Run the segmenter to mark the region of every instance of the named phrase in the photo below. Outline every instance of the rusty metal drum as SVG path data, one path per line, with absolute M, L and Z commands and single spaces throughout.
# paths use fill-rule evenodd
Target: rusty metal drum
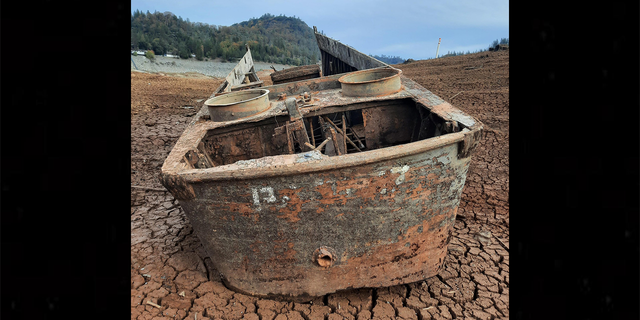
M 338 79 L 341 84 L 343 96 L 354 97 L 369 97 L 389 95 L 390 94 L 395 93 L 401 90 L 401 82 L 400 78 L 401 70 L 392 68 L 377 68 L 375 69 L 371 69 L 353 72 L 346 74 Z
M 238 91 L 225 94 L 206 100 L 204 104 L 208 108 L 211 120 L 217 122 L 237 120 L 251 116 L 269 109 L 269 100 L 268 98 L 269 90 L 261 89 Z

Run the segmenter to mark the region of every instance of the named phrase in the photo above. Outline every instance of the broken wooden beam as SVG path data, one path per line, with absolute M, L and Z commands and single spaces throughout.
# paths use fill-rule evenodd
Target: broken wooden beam
M 330 140 L 331 142 L 331 138 L 327 138 L 317 147 L 314 148 L 310 151 L 318 151 L 322 149 Z M 304 144 L 310 147 L 312 145 L 307 142 L 307 143 Z
M 337 155 L 341 155 L 343 154 L 340 149 L 340 148 L 337 144 L 338 139 L 337 138 L 336 131 L 335 129 L 330 127 L 329 129 L 331 136 L 333 144 L 335 150 Z M 346 153 L 346 150 L 345 151 Z
M 347 137 L 345 133 L 336 126 L 328 117 L 324 116 L 320 117 L 325 119 L 324 120 L 328 122 L 341 134 L 345 136 L 347 141 L 353 146 L 355 147 L 357 151 L 361 152 L 362 151 L 351 139 Z M 346 147 L 345 145 L 345 149 L 346 151 Z
M 313 125 L 313 119 L 309 118 L 308 120 L 311 134 L 313 148 L 315 148 L 315 139 Z

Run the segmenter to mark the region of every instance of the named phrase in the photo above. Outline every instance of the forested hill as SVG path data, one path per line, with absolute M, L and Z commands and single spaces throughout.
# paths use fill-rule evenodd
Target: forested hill
M 245 54 L 245 44 L 249 44 L 254 60 L 274 63 L 296 65 L 303 65 L 316 63 L 320 59 L 320 54 L 312 28 L 297 17 L 277 16 L 268 14 L 229 26 L 210 25 L 203 23 L 184 20 L 170 12 L 163 12 L 146 13 L 136 10 L 131 16 L 131 50 L 153 50 L 156 55 L 162 55 L 168 52 L 178 55 L 182 58 L 188 58 L 193 53 L 198 60 L 218 58 L 235 62 Z
M 381 56 L 375 55 L 369 55 L 372 57 L 388 64 L 399 64 L 405 62 L 406 60 L 397 56 L 387 56 L 383 54 Z

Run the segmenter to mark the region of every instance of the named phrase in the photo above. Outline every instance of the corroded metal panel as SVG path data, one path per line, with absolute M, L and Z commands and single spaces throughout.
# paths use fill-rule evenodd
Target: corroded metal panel
M 457 144 L 450 144 L 424 153 L 369 164 L 304 174 L 243 180 L 190 183 L 196 198 L 180 202 L 216 267 L 223 275 L 228 285 L 244 292 L 256 295 L 283 295 L 301 298 L 316 296 L 348 288 L 388 286 L 417 281 L 437 274 L 446 253 L 446 247 L 465 180 L 470 158 L 459 158 Z M 327 161 L 322 158 L 310 161 Z
M 364 54 L 353 48 L 345 45 L 336 40 L 330 38 L 318 33 L 315 27 L 314 28 L 317 43 L 322 55 L 322 75 L 325 76 L 359 70 L 362 70 L 381 67 L 389 67 L 389 65 L 365 54 Z

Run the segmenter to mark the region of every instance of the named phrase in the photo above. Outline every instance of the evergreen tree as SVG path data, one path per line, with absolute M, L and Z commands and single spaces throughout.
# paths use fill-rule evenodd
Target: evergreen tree
M 195 55 L 196 55 L 196 59 L 202 61 L 204 57 L 204 46 L 200 43 L 202 42 L 198 41 L 198 46 L 197 44 Z
M 178 54 L 181 59 L 188 59 L 190 56 L 190 54 L 187 47 L 186 48 L 186 44 L 182 43 L 181 43 L 178 48 Z
M 213 48 L 213 42 L 211 39 L 207 39 L 203 44 L 203 48 L 204 54 L 206 57 L 213 58 L 213 57 L 211 54 L 211 52 Z
M 162 55 L 166 54 L 165 53 L 165 49 L 161 42 L 162 41 L 158 38 L 154 38 L 152 42 L 152 50 L 153 50 L 155 54 Z

